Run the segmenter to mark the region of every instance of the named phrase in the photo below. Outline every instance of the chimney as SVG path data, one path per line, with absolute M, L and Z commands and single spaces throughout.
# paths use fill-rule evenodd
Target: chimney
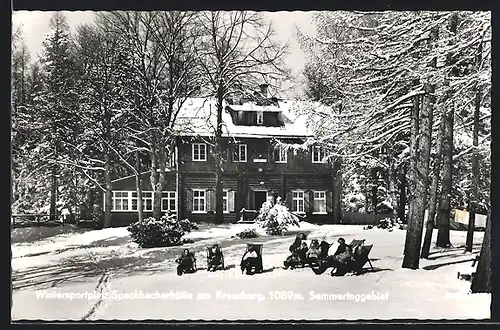
M 262 96 L 267 98 L 268 94 L 267 96 L 268 90 L 268 84 L 264 83 L 264 84 L 259 85 L 260 89 L 260 92 Z

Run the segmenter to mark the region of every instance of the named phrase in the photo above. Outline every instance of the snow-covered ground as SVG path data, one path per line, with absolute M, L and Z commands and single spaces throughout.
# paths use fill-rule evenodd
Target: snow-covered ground
M 463 254 L 466 232 L 451 231 L 451 239 L 456 248 L 443 251 L 433 249 L 429 260 L 421 260 L 419 270 L 401 269 L 405 231 L 397 230 L 390 232 L 379 229 L 363 230 L 362 226 L 328 225 L 319 226 L 303 222 L 295 231 L 310 231 L 309 238 L 325 238 L 330 242 L 336 242 L 339 236 L 347 240 L 365 238 L 367 244 L 374 244 L 370 256 L 375 270 L 358 276 L 332 277 L 328 273 L 317 276 L 310 269 L 284 270 L 280 267 L 288 254 L 288 247 L 294 239 L 293 234 L 281 237 L 268 237 L 258 227 L 261 237 L 251 240 L 242 240 L 232 237 L 246 228 L 257 227 L 251 224 L 209 227 L 187 234 L 196 241 L 180 247 L 141 249 L 130 240 L 126 228 L 113 228 L 70 235 L 61 235 L 32 244 L 13 244 L 12 249 L 12 262 L 14 287 L 12 315 L 13 319 L 215 319 L 395 319 L 399 318 L 452 319 L 480 319 L 490 317 L 490 294 L 468 294 L 470 283 L 456 278 L 456 269 L 470 263 L 479 250 L 483 232 L 475 232 L 474 254 Z M 263 255 L 264 273 L 251 276 L 241 274 L 238 267 L 245 245 L 252 241 L 264 243 Z M 204 247 L 219 241 L 223 249 L 227 270 L 211 273 L 204 271 L 205 264 Z M 186 246 L 197 254 L 199 272 L 178 277 L 175 273 L 174 259 Z M 52 292 L 80 293 L 97 291 L 107 294 L 107 299 L 43 299 L 35 295 L 38 288 Z M 163 294 L 178 295 L 173 299 L 139 299 L 140 294 Z M 139 296 L 126 299 L 122 294 L 136 292 Z M 228 296 L 237 292 L 240 296 Z

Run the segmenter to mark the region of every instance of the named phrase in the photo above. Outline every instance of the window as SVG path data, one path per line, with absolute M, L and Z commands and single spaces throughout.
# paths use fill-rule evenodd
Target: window
M 132 197 L 131 200 L 131 207 L 133 211 L 137 211 L 138 209 L 138 203 L 137 192 L 131 192 Z
M 170 154 L 168 158 L 168 165 L 170 168 L 174 168 L 176 165 L 176 150 L 174 147 L 174 149 Z
M 278 163 L 287 163 L 287 151 L 285 148 L 279 147 L 275 151 L 275 162 Z
M 128 211 L 130 212 L 138 210 L 138 196 L 137 191 L 113 191 L 112 211 Z M 163 211 L 176 211 L 176 193 L 172 191 L 168 192 L 162 192 L 162 202 L 161 206 Z M 152 191 L 142 191 L 142 199 L 143 211 L 149 212 L 153 211 L 153 205 L 154 195 Z
M 142 198 L 143 204 L 143 210 L 146 211 L 153 211 L 153 192 L 144 191 L 142 194 L 143 200 Z
M 314 202 L 313 207 L 314 213 L 326 213 L 326 192 L 324 191 L 315 191 L 314 194 Z
M 321 147 L 317 146 L 313 147 L 312 148 L 312 162 L 315 163 L 322 163 L 325 156 L 325 154 Z
M 129 207 L 129 192 L 127 191 L 113 191 L 113 197 L 112 210 L 115 211 L 128 211 Z
M 302 191 L 293 191 L 292 198 L 292 209 L 294 212 L 303 213 L 305 212 L 304 203 L 304 192 Z
M 234 157 L 234 161 L 237 162 L 246 162 L 247 160 L 247 145 L 245 144 L 238 144 L 240 145 L 236 145 L 236 148 Z
M 172 191 L 168 191 L 166 192 L 162 192 L 162 195 L 161 208 L 163 212 L 170 211 L 175 212 L 176 210 L 176 192 Z
M 264 120 L 263 119 L 263 112 L 261 111 L 259 112 L 257 112 L 257 124 L 263 124 Z
M 206 206 L 205 208 L 206 202 L 206 194 L 205 190 L 193 190 L 193 212 L 203 213 L 206 212 Z
M 207 160 L 206 145 L 207 144 L 201 143 L 195 143 L 193 144 L 192 145 L 192 160 L 195 161 L 205 161 Z
M 229 191 L 225 190 L 223 192 L 223 211 L 224 213 L 228 213 L 229 212 L 228 207 L 228 192 Z

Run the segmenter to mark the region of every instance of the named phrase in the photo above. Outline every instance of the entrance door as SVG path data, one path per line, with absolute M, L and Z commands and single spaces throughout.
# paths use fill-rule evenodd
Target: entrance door
M 267 200 L 267 191 L 261 190 L 263 191 L 254 191 L 254 204 L 255 210 L 259 211 L 262 206 L 262 204 L 266 202 Z

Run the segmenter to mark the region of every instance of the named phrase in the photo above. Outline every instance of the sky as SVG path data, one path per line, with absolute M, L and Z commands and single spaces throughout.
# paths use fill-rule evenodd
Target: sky
M 314 26 L 311 20 L 312 12 L 297 11 L 291 12 L 280 11 L 282 12 L 264 12 L 266 19 L 271 20 L 276 31 L 276 39 L 280 41 L 289 43 L 289 53 L 286 58 L 285 61 L 291 70 L 293 75 L 297 75 L 300 81 L 300 73 L 304 66 L 306 59 L 296 40 L 295 31 L 295 26 L 299 27 L 303 32 L 310 34 L 314 33 Z M 24 40 L 30 52 L 33 62 L 41 51 L 43 38 L 45 33 L 49 32 L 49 24 L 50 18 L 53 12 L 47 11 L 14 11 L 12 18 L 13 30 L 20 26 L 23 33 Z M 62 11 L 67 18 L 70 27 L 74 32 L 78 25 L 90 22 L 93 18 L 96 12 L 88 11 Z M 292 94 L 300 91 L 301 87 L 297 86 L 286 94 Z

